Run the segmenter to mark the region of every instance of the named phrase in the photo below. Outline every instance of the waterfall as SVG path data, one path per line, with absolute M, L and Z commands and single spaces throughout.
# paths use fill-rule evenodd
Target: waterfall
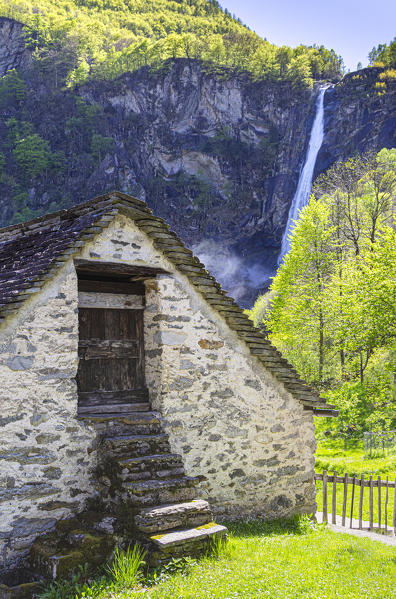
M 316 103 L 316 112 L 310 136 L 305 162 L 299 178 L 297 189 L 292 201 L 289 212 L 287 224 L 282 239 L 281 251 L 278 260 L 278 264 L 282 263 L 284 256 L 290 251 L 290 241 L 289 237 L 292 232 L 296 221 L 302 208 L 307 205 L 309 200 L 313 176 L 316 160 L 324 138 L 324 95 L 329 86 L 324 86 L 320 88 Z

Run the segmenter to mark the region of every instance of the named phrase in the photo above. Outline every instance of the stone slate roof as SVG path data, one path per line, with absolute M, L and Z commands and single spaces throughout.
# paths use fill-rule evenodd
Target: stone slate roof
M 187 277 L 193 286 L 249 347 L 250 351 L 285 388 L 308 409 L 319 415 L 338 415 L 333 406 L 327 405 L 312 388 L 301 380 L 298 374 L 256 327 L 232 298 L 228 297 L 219 284 L 206 270 L 200 262 L 161 218 L 155 217 L 145 203 L 121 192 L 112 192 L 82 204 L 20 224 L 0 229 L 0 321 L 15 313 L 26 299 L 40 290 L 43 286 L 72 255 L 77 253 L 86 242 L 107 227 L 117 214 L 124 214 L 130 217 L 140 229 L 150 237 L 154 245 L 182 273 Z

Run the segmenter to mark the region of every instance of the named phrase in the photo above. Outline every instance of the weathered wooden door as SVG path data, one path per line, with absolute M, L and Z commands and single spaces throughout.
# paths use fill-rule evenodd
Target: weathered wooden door
M 144 361 L 144 334 L 143 321 L 144 295 L 141 291 L 144 287 L 126 283 L 85 281 L 79 282 L 79 363 L 77 379 L 79 395 L 79 413 L 122 412 L 139 409 L 147 402 L 147 390 L 145 386 Z

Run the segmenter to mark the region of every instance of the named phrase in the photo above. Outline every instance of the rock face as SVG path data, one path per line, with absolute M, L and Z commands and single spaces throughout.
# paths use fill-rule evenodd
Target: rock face
M 30 60 L 24 46 L 21 25 L 4 18 L 0 23 L 0 72 L 17 66 L 27 85 L 27 97 L 9 105 L 2 112 L 0 123 L 0 151 L 5 155 L 7 179 L 2 187 L 0 224 L 9 224 L 16 212 L 27 206 L 39 215 L 50 208 L 66 207 L 112 189 L 119 189 L 146 200 L 156 213 L 165 218 L 188 245 L 192 246 L 211 270 L 242 304 L 249 305 L 266 285 L 276 268 L 282 235 L 305 155 L 314 115 L 317 86 L 312 92 L 293 89 L 290 83 L 255 82 L 246 75 L 211 69 L 197 61 L 182 59 L 172 60 L 155 73 L 146 68 L 113 81 L 97 81 L 69 91 L 58 82 L 65 66 L 53 60 L 54 71 Z M 316 175 L 336 161 L 367 150 L 396 145 L 395 84 L 389 84 L 386 94 L 379 96 L 374 88 L 377 69 L 366 69 L 346 76 L 342 82 L 326 92 L 325 140 L 317 162 Z M 9 134 L 5 123 L 11 118 L 31 123 L 34 131 L 47 141 L 53 154 L 50 167 L 28 178 L 16 164 L 12 145 L 6 141 Z
M 27 66 L 30 62 L 31 52 L 26 48 L 22 25 L 19 23 L 10 19 L 2 18 L 0 21 L 0 74 L 1 78 L 8 70 L 23 68 Z
M 345 160 L 358 152 L 376 151 L 384 147 L 394 147 L 396 143 L 396 84 L 388 85 L 388 90 L 386 94 L 380 96 L 373 92 L 378 76 L 384 69 L 378 68 L 367 68 L 357 72 L 346 75 L 340 83 L 326 92 L 325 99 L 325 138 L 317 160 L 316 169 L 317 174 L 325 170 L 336 161 Z
M 88 103 L 103 106 L 106 113 L 114 115 L 119 142 L 114 153 L 108 153 L 88 182 L 95 194 L 106 188 L 119 187 L 146 199 L 151 207 L 167 220 L 189 245 L 199 244 L 198 253 L 205 254 L 208 249 L 207 240 L 215 240 L 219 247 L 209 248 L 209 260 L 222 247 L 232 248 L 236 242 L 238 259 L 234 268 L 230 255 L 226 256 L 231 269 L 230 279 L 241 266 L 240 259 L 246 254 L 252 254 L 248 261 L 254 264 L 265 256 L 267 262 L 274 263 L 292 195 L 298 178 L 298 173 L 313 115 L 315 93 L 293 93 L 289 86 L 254 82 L 242 75 L 223 79 L 206 72 L 200 63 L 178 60 L 165 73 L 151 74 L 145 69 L 116 81 L 82 88 L 78 91 Z M 222 272 L 224 264 L 218 265 L 216 261 L 211 266 L 215 271 Z M 245 242 L 256 233 L 256 237 L 250 249 Z

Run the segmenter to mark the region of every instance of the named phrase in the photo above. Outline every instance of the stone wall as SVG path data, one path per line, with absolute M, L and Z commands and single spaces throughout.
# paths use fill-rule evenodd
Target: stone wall
M 90 473 L 96 454 L 92 452 L 95 435 L 76 419 L 77 407 L 76 382 L 78 330 L 77 303 L 77 281 L 73 263 L 64 267 L 57 277 L 47 285 L 37 298 L 32 298 L 18 315 L 7 321 L 0 331 L 0 507 L 0 569 L 13 567 L 16 560 L 25 555 L 35 537 L 52 527 L 56 521 L 83 507 L 85 499 L 93 493 Z
M 207 481 L 201 485 L 202 497 L 209 501 L 216 512 L 234 517 L 261 515 L 271 518 L 315 510 L 313 478 L 315 442 L 312 414 L 303 410 L 302 406 L 279 385 L 250 354 L 244 343 L 222 323 L 220 317 L 202 302 L 181 277 L 161 277 L 148 293 L 146 315 L 147 382 L 152 394 L 152 406 L 162 412 L 174 451 L 183 455 L 186 470 L 189 475 L 204 475 Z
M 147 304 L 145 312 L 146 377 L 153 407 L 162 413 L 173 451 L 183 454 L 187 475 L 204 475 L 206 480 L 201 483 L 201 497 L 209 500 L 217 512 L 235 517 L 258 514 L 271 517 L 301 512 L 311 512 L 315 509 L 313 476 L 315 443 L 312 413 L 303 411 L 302 406 L 271 377 L 221 318 L 154 247 L 148 237 L 125 217 L 119 216 L 107 228 L 82 249 L 78 257 L 95 260 L 160 266 L 171 273 L 147 282 Z M 55 521 L 83 508 L 87 498 L 95 494 L 93 471 L 97 463 L 96 432 L 77 419 L 77 391 L 75 377 L 77 369 L 78 315 L 77 277 L 71 259 L 45 288 L 2 326 L 0 333 L 0 429 L 0 568 L 10 568 L 24 555 L 35 537 L 54 526 Z
M 174 271 L 173 265 L 154 248 L 150 240 L 125 217 L 119 217 L 105 232 L 83 251 L 84 258 L 105 261 L 128 261 L 162 267 L 172 273 L 146 283 L 145 336 L 146 358 L 146 378 L 153 408 L 162 412 L 173 450 L 182 455 L 188 475 L 203 475 L 207 480 L 201 484 L 202 497 L 209 500 L 217 512 L 234 516 L 261 514 L 272 517 L 315 510 L 313 475 L 316 446 L 312 413 L 306 411 L 263 367 L 250 353 L 247 347 L 192 287 L 185 276 Z

